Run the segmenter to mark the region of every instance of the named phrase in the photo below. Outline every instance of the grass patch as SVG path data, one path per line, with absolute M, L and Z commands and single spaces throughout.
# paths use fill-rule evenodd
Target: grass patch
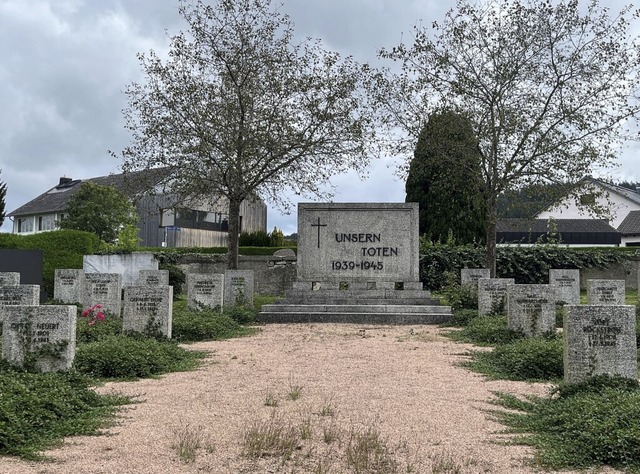
M 273 457 L 281 457 L 285 460 L 289 459 L 298 446 L 300 438 L 300 433 L 288 422 L 281 417 L 277 416 L 274 412 L 270 418 L 263 422 L 256 422 L 243 433 L 243 455 L 250 458 Z
M 205 434 L 202 426 L 193 426 L 187 423 L 180 426 L 174 433 L 175 439 L 172 447 L 181 460 L 186 463 L 194 462 L 197 456 L 197 451 L 204 447 L 209 452 L 213 452 L 213 444 L 205 442 Z
M 0 455 L 14 455 L 29 459 L 37 459 L 42 457 L 39 453 L 46 448 L 61 441 L 65 436 L 97 434 L 100 429 L 108 425 L 118 406 L 131 402 L 131 399 L 120 396 L 109 396 L 99 395 L 89 388 L 93 380 L 78 373 L 58 373 L 36 374 L 3 369 L 0 373 Z
M 504 344 L 523 338 L 521 333 L 508 329 L 506 316 L 500 315 L 490 315 L 486 316 L 477 316 L 470 319 L 467 325 L 458 331 L 452 331 L 446 335 L 456 341 L 471 343 L 481 346 Z
M 637 421 L 640 417 L 640 391 L 636 382 L 622 381 L 614 377 L 599 376 L 583 385 L 557 390 L 555 396 L 550 398 L 530 397 L 525 400 L 503 393 L 497 393 L 494 403 L 510 411 L 497 410 L 492 412 L 497 420 L 509 427 L 509 432 L 521 434 L 513 442 L 536 447 L 535 464 L 550 469 L 589 468 L 607 465 L 637 473 L 640 469 L 640 425 Z
M 386 442 L 381 436 L 379 431 L 376 428 L 370 427 L 362 431 L 352 431 L 349 438 L 346 449 L 346 457 L 347 465 L 356 473 L 371 473 L 390 474 L 398 472 L 398 464 L 391 452 Z
M 510 343 L 497 346 L 491 351 L 487 352 L 475 351 L 471 353 L 473 360 L 462 363 L 462 365 L 492 378 L 519 381 L 536 381 L 540 382 L 557 381 L 563 377 L 563 344 L 561 338 L 546 339 L 542 338 L 532 338 L 530 339 L 521 339 Z

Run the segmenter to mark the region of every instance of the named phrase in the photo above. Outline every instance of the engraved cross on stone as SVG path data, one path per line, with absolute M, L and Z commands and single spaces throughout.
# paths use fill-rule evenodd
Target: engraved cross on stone
M 317 222 L 317 224 L 311 224 L 312 227 L 317 227 L 318 232 L 317 243 L 317 247 L 320 248 L 320 227 L 325 227 L 328 225 L 324 224 L 320 224 L 320 217 L 318 217 Z

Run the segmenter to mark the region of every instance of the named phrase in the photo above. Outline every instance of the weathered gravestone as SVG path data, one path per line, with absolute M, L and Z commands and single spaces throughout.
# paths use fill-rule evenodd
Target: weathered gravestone
M 14 285 L 10 286 L 0 286 L 0 330 L 2 329 L 4 317 L 3 307 L 7 306 L 26 305 L 38 305 L 40 298 L 40 289 L 39 285 Z
M 592 305 L 625 305 L 625 280 L 613 280 L 589 279 L 587 282 L 587 304 Z
M 472 285 L 477 290 L 477 283 L 480 278 L 490 278 L 490 270 L 486 268 L 462 268 L 460 272 L 461 272 L 461 285 Z
M 254 286 L 254 274 L 253 270 L 226 270 L 224 276 L 224 306 L 231 306 L 239 305 L 243 306 L 253 306 Z
M 549 284 L 555 288 L 556 292 L 556 303 L 573 304 L 580 304 L 580 271 L 576 269 L 549 269 Z
M 85 291 L 83 301 L 83 306 L 87 308 L 98 304 L 102 305 L 103 310 L 117 317 L 121 317 L 122 281 L 122 275 L 115 273 L 110 274 L 98 273 L 85 273 Z
M 511 278 L 480 278 L 478 281 L 478 313 L 481 317 L 487 315 L 495 311 L 504 310 L 506 307 L 507 286 L 515 284 L 515 280 Z
M 14 286 L 20 284 L 20 272 L 0 272 L 0 286 Z
M 568 305 L 566 309 L 566 313 L 564 321 L 564 381 L 568 383 L 578 383 L 596 375 L 615 375 L 633 379 L 637 379 L 637 359 L 635 307 L 631 305 Z
M 169 286 L 169 270 L 140 270 L 138 280 L 137 286 Z
M 5 319 L 2 338 L 2 355 L 4 359 L 17 366 L 23 366 L 28 362 L 33 362 L 36 368 L 42 372 L 63 371 L 69 370 L 72 366 L 75 355 L 77 310 L 75 306 L 66 306 L 47 305 L 43 306 L 7 306 L 3 308 Z
M 82 303 L 83 301 L 86 284 L 84 271 L 80 269 L 56 269 L 54 279 L 54 299 L 63 303 L 70 304 Z
M 129 254 L 93 255 L 85 255 L 83 258 L 83 268 L 86 273 L 119 273 L 122 277 L 122 287 L 138 285 L 139 270 L 158 270 L 159 262 L 151 252 L 134 252 Z
M 301 203 L 298 207 L 298 242 L 297 281 L 293 288 L 314 290 L 322 288 L 329 289 L 377 289 L 386 288 L 393 289 L 400 283 L 404 289 L 423 289 L 419 277 L 418 205 L 414 203 Z
M 172 332 L 172 313 L 173 287 L 165 285 L 163 286 L 155 285 L 157 286 L 137 286 L 124 288 L 123 320 L 123 330 L 143 333 L 147 332 L 152 334 L 158 332 L 168 338 L 171 338 Z
M 528 337 L 540 337 L 555 331 L 555 309 L 556 305 L 555 300 L 555 290 L 551 285 L 535 284 L 530 285 L 514 284 L 507 287 L 507 314 L 508 328 L 515 331 L 519 331 Z
M 216 309 L 221 309 L 223 304 L 224 278 L 224 274 L 187 274 L 187 305 L 190 310 L 198 310 L 204 307 Z

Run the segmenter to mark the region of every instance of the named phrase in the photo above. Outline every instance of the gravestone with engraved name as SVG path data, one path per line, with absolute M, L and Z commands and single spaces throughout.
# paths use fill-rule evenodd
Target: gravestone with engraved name
M 223 304 L 224 278 L 224 274 L 187 274 L 187 305 L 190 310 L 198 310 L 204 307 L 216 309 L 221 309 Z
M 540 337 L 555 331 L 555 288 L 550 285 L 538 284 L 525 285 L 519 284 L 515 284 L 507 286 L 507 320 L 509 329 L 522 332 L 527 337 Z
M 578 383 L 596 375 L 615 375 L 633 379 L 637 379 L 637 357 L 635 305 L 568 305 L 566 309 L 564 324 L 564 381 L 568 383 Z
M 589 279 L 587 282 L 587 304 L 592 305 L 625 305 L 625 280 L 615 280 Z
M 85 290 L 83 304 L 85 308 L 101 303 L 103 310 L 117 317 L 121 317 L 122 285 L 122 275 L 115 273 L 85 273 Z
M 81 269 L 56 269 L 54 279 L 54 299 L 63 303 L 71 304 L 82 303 L 83 301 L 86 283 L 85 278 L 85 272 Z
M 549 284 L 555 288 L 556 292 L 556 303 L 573 304 L 580 304 L 580 271 L 576 269 L 549 269 Z
M 166 285 L 157 285 L 153 286 L 135 286 L 124 288 L 123 315 L 123 330 L 143 333 L 148 332 L 152 334 L 158 332 L 168 338 L 171 338 L 172 332 L 172 313 L 173 287 Z
M 0 286 L 14 286 L 20 284 L 20 272 L 0 272 Z
M 394 288 L 396 283 L 403 283 L 403 289 L 423 289 L 419 277 L 418 207 L 417 203 L 301 203 L 298 207 L 298 244 L 297 281 L 293 287 L 301 290 L 336 289 L 347 286 L 351 289 L 369 289 Z
M 26 305 L 39 305 L 40 295 L 40 285 L 12 285 L 10 286 L 0 286 L 0 329 L 2 328 L 4 317 L 3 308 L 7 306 Z
M 512 278 L 480 278 L 478 281 L 478 313 L 481 317 L 487 315 L 495 311 L 504 310 L 506 307 L 507 286 L 515 284 L 515 280 Z
M 35 367 L 42 372 L 63 371 L 69 370 L 72 366 L 75 355 L 77 310 L 75 306 L 60 306 L 56 305 L 28 306 L 8 306 L 3 308 L 5 318 L 2 339 L 2 357 L 14 365 L 23 366 L 27 358 L 34 358 Z
M 460 270 L 461 274 L 461 285 L 473 285 L 473 287 L 477 289 L 477 283 L 480 278 L 490 278 L 490 270 L 486 268 L 463 268 Z
M 231 306 L 238 305 L 247 306 L 253 306 L 254 286 L 254 274 L 253 270 L 226 270 L 224 276 L 224 306 Z
M 140 270 L 138 280 L 138 286 L 169 286 L 169 270 Z

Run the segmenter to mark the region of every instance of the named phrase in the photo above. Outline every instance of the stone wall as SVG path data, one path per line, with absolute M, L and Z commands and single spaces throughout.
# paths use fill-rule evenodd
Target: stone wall
M 259 295 L 284 295 L 285 290 L 291 289 L 296 278 L 296 259 L 292 257 L 258 256 L 239 256 L 239 270 L 253 270 L 255 281 L 255 293 Z M 185 255 L 178 260 L 177 265 L 187 273 L 219 273 L 224 274 L 227 269 L 227 255 L 207 255 L 193 256 Z

